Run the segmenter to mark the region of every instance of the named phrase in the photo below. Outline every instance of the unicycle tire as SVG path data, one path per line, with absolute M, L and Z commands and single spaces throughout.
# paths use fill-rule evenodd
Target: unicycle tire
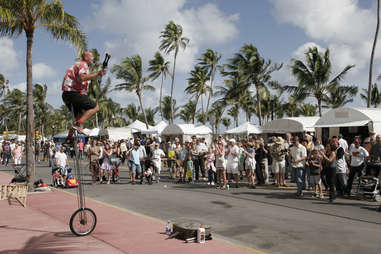
M 70 229 L 73 234 L 77 236 L 86 236 L 92 233 L 96 226 L 97 220 L 96 213 L 95 215 L 94 211 L 88 208 L 80 208 L 74 212 L 70 219 Z

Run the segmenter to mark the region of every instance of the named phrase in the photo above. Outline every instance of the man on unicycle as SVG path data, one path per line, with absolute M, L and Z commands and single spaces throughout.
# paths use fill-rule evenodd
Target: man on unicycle
M 64 144 L 69 145 L 73 145 L 73 133 L 75 128 L 80 133 L 83 129 L 83 123 L 88 119 L 99 111 L 98 105 L 88 97 L 87 93 L 90 80 L 105 75 L 106 71 L 105 65 L 100 71 L 89 73 L 89 68 L 93 63 L 94 58 L 92 53 L 86 50 L 82 55 L 80 61 L 75 63 L 74 65 L 67 69 L 62 86 L 62 92 L 63 90 L 62 98 L 65 104 L 74 114 L 75 120 L 70 129 Z

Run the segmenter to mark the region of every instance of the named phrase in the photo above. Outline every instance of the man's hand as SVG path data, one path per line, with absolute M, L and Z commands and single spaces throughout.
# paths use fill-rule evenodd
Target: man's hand
M 107 68 L 103 68 L 105 69 L 100 69 L 102 70 L 98 71 L 98 76 L 100 76 L 100 77 L 105 75 L 107 70 Z

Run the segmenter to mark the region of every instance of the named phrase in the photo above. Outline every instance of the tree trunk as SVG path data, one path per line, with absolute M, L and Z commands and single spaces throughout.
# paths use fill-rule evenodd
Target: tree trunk
M 20 134 L 21 128 L 22 114 L 23 113 L 19 112 L 18 127 L 17 133 Z
M 372 49 L 371 54 L 369 72 L 368 90 L 368 94 L 367 107 L 370 108 L 371 100 L 372 79 L 373 64 L 374 56 L 375 51 L 377 42 L 378 34 L 379 30 L 380 18 L 379 12 L 380 14 L 380 0 L 378 0 L 377 3 L 377 22 L 375 35 Z
M 213 64 L 210 80 L 210 91 L 208 97 L 207 103 L 206 112 L 208 112 L 210 103 L 211 96 L 213 95 L 213 87 L 214 75 L 215 71 L 215 67 Z
M 261 109 L 260 100 L 259 89 L 258 85 L 255 85 L 256 89 L 257 106 L 258 118 L 259 122 L 259 126 L 262 126 L 262 122 Z
M 174 56 L 174 61 L 172 77 L 171 90 L 171 102 L 170 100 L 171 112 L 170 123 L 173 124 L 174 118 L 173 100 L 173 96 L 174 82 L 175 72 L 176 62 L 178 50 L 178 48 L 176 48 Z
M 34 189 L 33 185 L 35 178 L 35 163 L 33 153 L 34 155 L 34 144 L 33 139 L 35 135 L 34 130 L 34 121 L 33 98 L 33 92 L 32 69 L 32 49 L 33 43 L 34 31 L 26 31 L 27 41 L 27 54 L 26 58 L 27 80 L 27 121 L 26 144 L 26 156 L 27 178 L 28 186 L 30 191 Z
M 98 120 L 98 112 L 97 112 L 95 117 L 96 123 L 96 127 L 98 128 L 99 127 Z
M 206 121 L 205 117 L 205 113 L 203 105 L 203 95 L 202 94 L 200 95 L 201 105 L 202 119 L 202 123 L 204 126 Z
M 142 96 L 141 91 L 138 91 L 137 93 L 139 100 L 140 106 L 142 110 L 146 126 L 147 130 L 149 127 L 148 122 L 145 110 L 144 109 L 142 101 Z
M 161 74 L 161 78 L 162 78 L 161 82 L 160 93 L 159 104 L 161 119 L 163 120 L 162 104 L 162 90 L 164 78 L 163 74 Z
M 318 99 L 319 116 L 321 117 L 322 115 L 322 110 L 321 99 Z

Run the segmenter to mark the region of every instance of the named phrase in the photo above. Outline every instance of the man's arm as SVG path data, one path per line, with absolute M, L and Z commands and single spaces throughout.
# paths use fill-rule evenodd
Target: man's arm
M 82 81 L 92 80 L 93 79 L 99 76 L 101 76 L 105 75 L 106 71 L 106 69 L 102 69 L 102 70 L 88 74 L 81 74 L 79 75 Z

